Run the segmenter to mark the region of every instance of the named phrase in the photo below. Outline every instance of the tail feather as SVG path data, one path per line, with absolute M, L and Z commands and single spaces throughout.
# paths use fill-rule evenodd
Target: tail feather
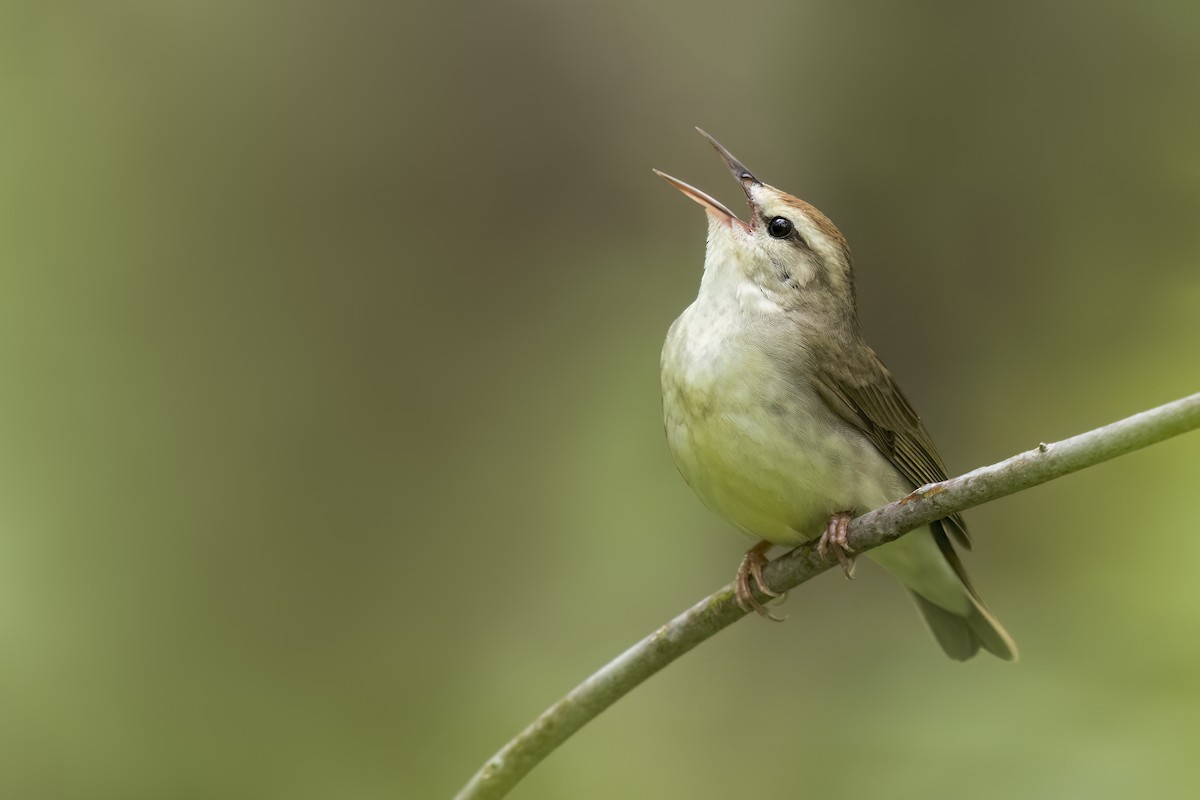
M 976 654 L 981 648 L 1004 660 L 1015 661 L 1019 658 L 1016 645 L 1001 625 L 977 599 L 973 597 L 970 611 L 964 616 L 948 611 L 910 590 L 911 595 L 924 621 L 938 643 L 950 658 L 960 661 L 968 660 Z
M 1000 624 L 988 610 L 973 587 L 941 523 L 934 523 L 927 529 L 913 531 L 866 554 L 902 582 L 913 597 L 918 609 L 937 642 L 950 657 L 957 660 L 967 660 L 983 649 L 1003 659 L 1013 661 L 1017 659 L 1017 647 Z

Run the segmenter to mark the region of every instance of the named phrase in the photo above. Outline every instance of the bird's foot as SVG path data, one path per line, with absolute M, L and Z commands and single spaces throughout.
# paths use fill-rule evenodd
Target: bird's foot
M 769 562 L 765 554 L 772 545 L 769 541 L 763 540 L 746 552 L 737 572 L 735 584 L 735 596 L 740 607 L 747 612 L 753 610 L 761 616 L 776 621 L 783 621 L 784 617 L 777 617 L 755 598 L 750 583 L 753 578 L 755 587 L 764 594 L 773 598 L 786 597 L 786 593 L 775 592 L 766 585 L 763 578 L 762 569 Z
M 832 550 L 842 568 L 847 579 L 853 578 L 855 564 L 854 551 L 848 546 L 848 526 L 853 516 L 848 512 L 840 512 L 831 516 L 828 523 L 817 544 L 817 550 L 820 557 L 824 560 L 828 560 L 828 551 Z

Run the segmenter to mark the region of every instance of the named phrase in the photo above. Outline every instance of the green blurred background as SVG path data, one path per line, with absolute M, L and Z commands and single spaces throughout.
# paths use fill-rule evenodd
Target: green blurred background
M 864 330 L 911 396 L 956 472 L 1195 391 L 1200 385 L 1200 7 L 1195 2 L 962 4 L 945 2 L 647 3 L 118 2 L 6 2 L 0 9 L 0 796 L 16 798 L 447 798 L 514 732 L 607 659 L 731 576 L 746 542 L 703 509 L 674 470 L 661 431 L 656 361 L 666 327 L 695 294 L 703 252 L 703 214 L 649 172 L 659 167 L 740 206 L 737 189 L 692 125 L 710 130 L 764 178 L 817 204 L 839 223 L 855 250 Z M 746 621 L 706 644 L 608 711 L 533 773 L 513 797 L 1193 798 L 1200 788 L 1200 583 L 1196 579 L 1200 436 L 1191 435 L 970 512 L 977 545 L 967 567 L 1023 649 L 1020 665 L 945 660 L 897 586 L 868 564 L 852 585 L 832 573 L 792 594 L 785 626 Z

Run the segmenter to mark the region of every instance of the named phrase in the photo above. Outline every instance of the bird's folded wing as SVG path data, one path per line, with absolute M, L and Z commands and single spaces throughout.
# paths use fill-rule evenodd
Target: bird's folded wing
M 916 487 L 945 480 L 948 476 L 945 467 L 920 419 L 885 367 L 867 346 L 860 344 L 856 347 L 840 348 L 837 355 L 814 352 L 815 389 L 827 406 L 842 419 L 862 431 L 881 453 Z M 964 521 L 958 513 L 944 520 L 944 528 L 961 546 L 969 548 L 970 542 Z

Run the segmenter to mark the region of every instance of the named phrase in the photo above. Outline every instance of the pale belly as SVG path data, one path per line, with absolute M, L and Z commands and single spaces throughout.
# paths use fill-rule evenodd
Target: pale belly
M 830 516 L 841 511 L 862 512 L 898 498 L 911 488 L 865 437 L 836 418 L 815 395 L 790 397 L 782 386 L 773 400 L 761 403 L 762 391 L 752 391 L 734 378 L 715 395 L 705 392 L 701 402 L 689 396 L 689 388 L 664 381 L 664 415 L 668 442 L 678 468 L 702 501 L 748 534 L 780 544 L 793 544 L 819 536 Z
M 913 488 L 861 433 L 839 420 L 815 395 L 782 403 L 756 404 L 759 393 L 723 392 L 719 400 L 682 389 L 664 373 L 664 415 L 668 444 L 681 474 L 705 504 L 753 538 L 790 546 L 819 537 L 831 515 L 844 511 L 857 515 L 900 498 Z M 961 583 L 941 553 L 929 529 L 923 529 L 872 551 L 868 555 L 908 586 L 944 608 L 964 614 L 970 602 Z

